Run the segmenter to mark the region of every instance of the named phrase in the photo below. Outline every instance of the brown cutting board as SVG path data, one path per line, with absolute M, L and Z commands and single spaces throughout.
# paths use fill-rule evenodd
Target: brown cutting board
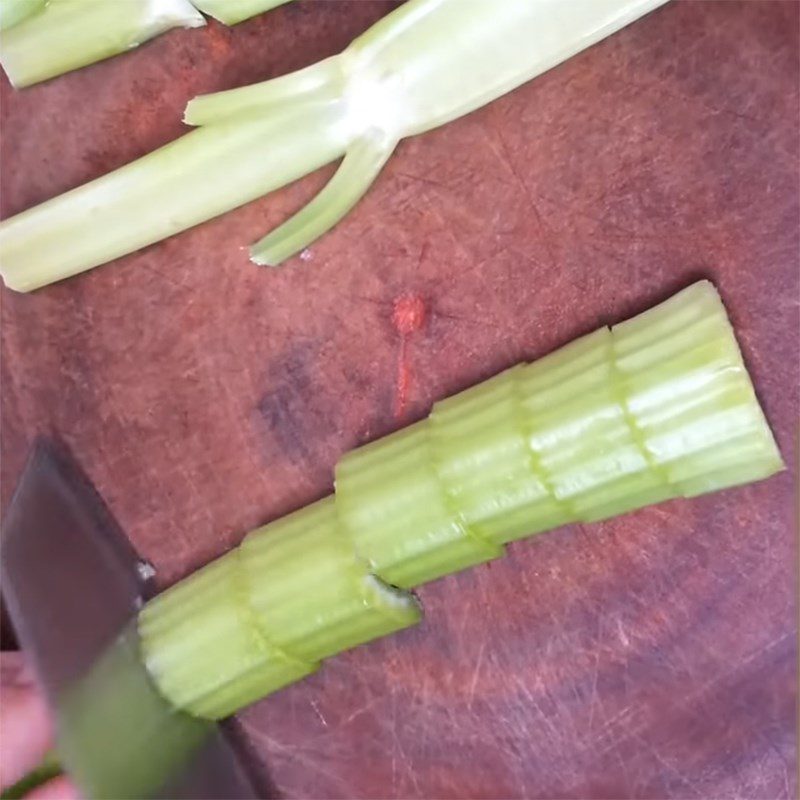
M 35 433 L 54 431 L 74 450 L 134 543 L 167 585 L 236 543 L 247 530 L 329 492 L 333 466 L 343 451 L 425 414 L 433 401 L 524 359 L 533 359 L 586 332 L 649 307 L 702 276 L 714 280 L 728 306 L 756 385 L 790 469 L 764 483 L 689 501 L 675 501 L 597 525 L 571 526 L 513 546 L 505 559 L 422 588 L 426 619 L 418 628 L 338 657 L 314 677 L 247 710 L 235 723 L 263 781 L 290 798 L 530 797 L 787 798 L 796 796 L 796 557 L 793 493 L 798 411 L 798 5 L 792 2 L 675 2 L 478 113 L 402 145 L 369 195 L 337 230 L 279 272 L 253 266 L 242 249 L 300 206 L 330 174 L 330 168 L 261 201 L 108 266 L 26 297 L 4 291 L 2 329 L 3 502 L 7 501 Z M 125 56 L 16 94 L 2 83 L 2 212 L 5 217 L 116 167 L 181 134 L 181 108 L 190 96 L 278 75 L 334 53 L 392 7 L 391 2 L 296 2 L 237 27 L 174 32 Z M 422 325 L 398 329 L 397 300 L 424 310 Z

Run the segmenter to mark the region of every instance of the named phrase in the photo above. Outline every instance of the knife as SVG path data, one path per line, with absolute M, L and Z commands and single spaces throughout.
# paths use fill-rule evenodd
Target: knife
M 36 443 L 11 501 L 0 535 L 0 585 L 16 635 L 54 712 L 58 755 L 65 769 L 86 798 L 256 798 L 256 792 L 231 743 L 220 726 L 175 710 L 158 692 L 140 658 L 135 614 L 153 591 L 152 568 L 140 559 L 100 498 L 64 446 L 42 439 Z

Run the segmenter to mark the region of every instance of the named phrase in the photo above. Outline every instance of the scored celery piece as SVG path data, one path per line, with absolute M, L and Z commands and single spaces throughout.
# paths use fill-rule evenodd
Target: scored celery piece
M 431 452 L 429 422 L 425 420 L 347 454 L 338 463 L 335 470 L 336 508 L 343 528 L 351 537 L 356 553 L 367 562 L 374 573 L 390 584 L 403 588 L 409 588 L 428 582 L 451 572 L 499 557 L 504 553 L 502 547 L 477 535 L 468 528 L 450 503 L 434 469 Z
M 215 730 L 211 724 L 174 708 L 170 714 L 143 665 L 134 619 L 104 650 L 85 674 L 57 697 L 58 718 L 56 751 L 62 764 L 88 798 L 139 798 L 164 797 L 163 791 L 176 771 L 187 764 L 197 749 Z
M 160 34 L 175 27 L 198 27 L 205 24 L 204 18 L 188 0 L 49 0 L 46 6 L 3 32 L 0 41 L 0 62 L 12 84 L 18 89 L 127 51 Z
M 214 719 L 227 716 L 242 707 L 314 671 L 319 664 L 291 658 L 261 633 L 248 597 L 246 577 L 243 572 L 238 548 L 212 562 L 186 580 L 180 582 L 145 605 L 139 616 L 139 630 L 144 661 L 161 692 L 175 706 L 199 717 Z
M 204 716 L 222 716 L 312 670 L 317 659 L 415 622 L 420 614 L 415 600 L 378 580 L 409 588 L 502 554 L 502 544 L 568 521 L 600 519 L 670 497 L 687 496 L 769 476 L 784 466 L 757 400 L 727 316 L 714 287 L 702 281 L 631 321 L 587 335 L 534 363 L 517 367 L 435 406 L 430 418 L 343 456 L 336 468 L 335 495 L 249 534 L 242 546 L 149 603 L 141 613 L 139 626 L 148 668 L 166 696 L 179 706 Z
M 417 623 L 421 617 L 419 605 L 413 596 L 387 585 L 369 573 L 366 564 L 357 558 L 351 545 L 340 530 L 333 497 L 328 497 L 248 534 L 240 547 L 243 567 L 247 575 L 249 596 L 260 627 L 267 637 L 287 653 L 302 661 L 317 661 L 370 640 Z
M 676 494 L 690 496 L 765 477 L 783 467 L 778 448 L 758 403 L 731 326 L 720 297 L 711 282 L 701 280 L 659 306 L 612 328 L 617 362 L 631 411 L 652 455 L 676 489 Z
M 291 1 L 289 0 L 192 0 L 194 6 L 206 14 L 227 25 L 234 25 L 251 17 Z
M 0 31 L 5 30 L 40 11 L 45 7 L 47 0 L 0 0 Z
M 434 405 L 430 416 L 431 430 L 431 446 L 437 475 L 466 525 L 484 538 L 500 543 L 531 533 L 531 520 L 535 511 L 547 507 L 550 512 L 544 521 L 547 528 L 568 520 L 553 503 L 548 488 L 535 473 L 521 415 L 518 385 L 523 366 L 518 365 L 489 380 Z

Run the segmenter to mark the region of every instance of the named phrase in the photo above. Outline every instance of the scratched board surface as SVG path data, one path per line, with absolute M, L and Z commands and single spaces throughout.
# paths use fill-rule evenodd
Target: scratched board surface
M 798 4 L 766 2 L 675 2 L 491 106 L 400 147 L 370 194 L 339 228 L 281 271 L 255 268 L 241 249 L 301 205 L 331 173 L 329 168 L 268 198 L 103 268 L 32 295 L 2 294 L 2 502 L 7 503 L 31 440 L 40 432 L 55 432 L 74 450 L 134 543 L 167 585 L 238 542 L 247 530 L 329 492 L 333 464 L 345 450 L 426 414 L 432 402 L 523 359 L 533 359 L 587 331 L 645 309 L 701 276 L 714 279 L 731 313 L 749 366 L 790 470 L 764 483 L 689 501 L 675 501 L 605 523 L 567 527 L 511 547 L 507 558 L 422 588 L 426 619 L 418 628 L 338 657 L 312 678 L 250 708 L 233 723 L 263 782 L 289 798 L 533 797 L 787 798 L 796 796 L 796 642 L 793 490 L 798 407 Z M 127 55 L 17 94 L 2 83 L 2 214 L 8 216 L 134 158 L 181 134 L 181 107 L 193 95 L 276 76 L 337 52 L 393 5 L 362 0 L 294 3 L 237 27 L 174 32 Z

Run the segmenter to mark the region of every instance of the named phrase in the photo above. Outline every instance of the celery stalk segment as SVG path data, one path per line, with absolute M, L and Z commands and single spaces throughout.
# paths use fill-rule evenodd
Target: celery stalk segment
M 124 52 L 170 29 L 177 27 L 197 27 L 205 24 L 205 20 L 188 0 L 48 0 L 45 6 L 3 32 L 0 38 L 0 63 L 14 87 L 21 88 Z
M 291 1 L 289 0 L 192 0 L 193 5 L 204 13 L 227 25 L 234 25 L 251 17 Z
M 337 223 L 368 189 L 390 155 L 395 143 L 453 120 L 501 96 L 662 4 L 665 0 L 411 0 L 386 16 L 337 56 L 297 72 L 255 85 L 194 99 L 186 108 L 185 121 L 202 128 L 153 154 L 0 224 L 0 270 L 8 287 L 24 292 L 107 262 L 239 206 L 344 155 L 344 160 L 331 182 L 308 207 L 253 246 L 252 257 L 258 263 L 276 264 L 302 249 Z M 11 29 L 9 36 L 75 3 L 100 3 L 112 29 L 125 26 L 116 19 L 127 0 L 54 0 L 46 11 Z M 40 68 L 30 53 L 21 52 L 19 59 L 24 79 L 41 79 Z M 57 52 L 71 29 L 66 23 L 63 30 L 49 25 L 44 36 Z M 28 47 L 13 44 L 6 60 Z M 84 28 L 77 26 L 73 35 L 81 37 Z
M 140 614 L 139 629 L 147 666 L 162 691 L 177 706 L 199 716 L 221 717 L 313 670 L 319 659 L 418 622 L 421 613 L 416 599 L 395 586 L 410 588 L 503 554 L 503 544 L 563 523 L 601 519 L 670 498 L 685 497 L 763 478 L 783 469 L 782 459 L 757 400 L 721 300 L 711 284 L 703 280 L 651 310 L 618 325 L 594 332 L 531 364 L 523 364 L 435 405 L 430 418 L 344 455 L 336 468 L 335 494 L 249 534 L 241 546 L 151 601 Z

